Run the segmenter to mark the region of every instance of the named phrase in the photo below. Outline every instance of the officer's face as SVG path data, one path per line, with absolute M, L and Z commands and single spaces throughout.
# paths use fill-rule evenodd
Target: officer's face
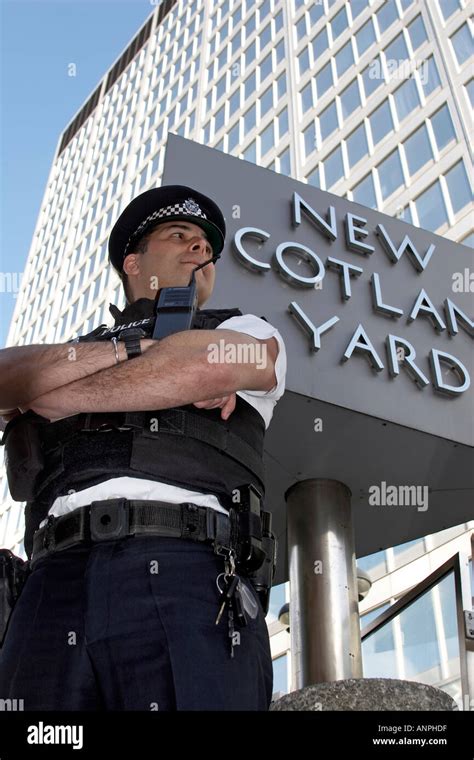
M 188 285 L 193 269 L 213 256 L 213 252 L 204 230 L 199 226 L 187 221 L 161 223 L 149 236 L 146 253 L 131 253 L 124 260 L 124 269 L 128 275 L 129 287 L 132 297 L 132 302 L 142 297 L 155 298 L 157 290 L 164 287 Z M 215 278 L 215 263 L 210 263 L 195 273 L 199 307 L 207 301 L 213 290 Z

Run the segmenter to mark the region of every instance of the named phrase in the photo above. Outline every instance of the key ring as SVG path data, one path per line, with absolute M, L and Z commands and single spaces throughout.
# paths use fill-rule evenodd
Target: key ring
M 217 576 L 216 581 L 216 585 L 220 593 L 223 594 L 224 592 L 220 587 L 219 583 L 219 579 L 222 577 L 226 578 L 226 573 L 221 573 Z

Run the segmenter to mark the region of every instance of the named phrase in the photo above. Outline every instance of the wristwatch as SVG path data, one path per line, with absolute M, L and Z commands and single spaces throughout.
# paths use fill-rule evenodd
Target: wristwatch
M 124 342 L 127 354 L 127 358 L 131 359 L 142 354 L 140 343 L 140 338 L 146 337 L 143 329 L 131 327 L 121 331 L 119 334 L 118 339 Z

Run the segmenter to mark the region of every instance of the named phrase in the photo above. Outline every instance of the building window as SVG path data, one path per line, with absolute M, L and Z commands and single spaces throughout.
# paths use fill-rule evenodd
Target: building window
M 311 6 L 309 11 L 310 25 L 311 27 L 315 25 L 319 19 L 323 16 L 325 12 L 323 4 L 320 2 L 313 2 Z
M 358 203 L 370 208 L 377 208 L 374 184 L 372 176 L 370 172 L 361 182 L 352 189 L 353 200 Z
M 233 28 L 237 28 L 236 27 L 240 22 L 242 18 L 242 7 L 238 4 L 233 11 L 232 14 L 232 24 Z
M 385 0 L 381 7 L 376 14 L 376 16 L 381 35 L 397 20 L 398 16 L 395 0 Z
M 281 61 L 285 59 L 285 50 L 284 39 L 282 38 L 277 44 L 275 48 L 276 60 L 276 65 L 278 65 Z
M 454 12 L 460 9 L 460 5 L 459 0 L 438 0 L 438 5 L 445 21 L 446 21 L 451 17 Z
M 231 41 L 231 56 L 233 56 L 236 52 L 236 51 L 241 49 L 242 45 L 242 35 L 243 31 L 241 28 L 233 37 Z
M 350 6 L 351 10 L 352 19 L 354 20 L 356 18 L 362 13 L 365 8 L 369 6 L 369 0 L 351 0 Z
M 467 23 L 465 23 L 450 37 L 458 65 L 461 66 L 471 57 L 473 48 L 473 38 Z
M 250 143 L 243 153 L 243 159 L 251 162 L 256 163 L 256 144 L 255 140 L 251 143 Z
M 255 127 L 256 123 L 256 103 L 244 114 L 244 134 L 246 135 Z
M 409 115 L 420 105 L 420 101 L 416 85 L 413 79 L 408 79 L 393 93 L 398 118 L 401 123 L 404 119 Z
M 453 210 L 455 214 L 457 213 L 472 201 L 472 194 L 466 170 L 462 160 L 446 173 L 445 177 Z
M 286 652 L 278 657 L 277 657 L 272 661 L 273 669 L 273 694 L 284 694 L 288 693 L 289 686 L 288 685 L 288 653 Z
M 303 89 L 300 93 L 301 103 L 301 111 L 303 115 L 310 109 L 314 107 L 314 101 L 312 89 L 312 79 Z
M 316 79 L 317 92 L 318 98 L 321 98 L 324 93 L 333 85 L 333 77 L 330 62 L 328 62 L 316 75 L 315 79 Z
M 425 123 L 405 141 L 404 146 L 406 156 L 410 175 L 412 176 L 433 157 L 427 129 Z
M 307 182 L 313 186 L 318 187 L 316 188 L 321 188 L 320 174 L 319 165 L 316 169 L 307 176 Z
M 359 30 L 355 35 L 358 53 L 360 58 L 366 50 L 373 44 L 374 44 L 376 40 L 374 28 L 372 18 L 371 17 Z
M 404 60 L 408 60 L 409 56 L 408 49 L 402 32 L 386 47 L 385 52 L 386 61 L 394 61 L 399 64 Z
M 350 66 L 354 64 L 354 58 L 351 41 L 350 39 L 341 49 L 335 56 L 336 68 L 339 79 L 345 73 Z
M 378 55 L 362 72 L 362 76 L 366 98 L 369 98 L 372 93 L 384 82 L 383 77 L 380 59 Z
M 298 56 L 298 68 L 300 79 L 304 74 L 305 72 L 309 70 L 310 66 L 309 61 L 309 53 L 307 45 Z
M 291 174 L 291 170 L 290 151 L 288 147 L 278 158 L 279 172 L 288 176 L 292 175 Z
M 314 119 L 309 125 L 303 132 L 306 159 L 315 150 L 316 146 L 316 135 Z
M 411 43 L 413 50 L 417 50 L 423 43 L 427 41 L 427 36 L 425 26 L 421 15 L 418 15 L 411 24 L 407 27 Z
M 244 26 L 245 26 L 246 35 L 246 39 L 250 39 L 249 38 L 255 29 L 255 25 L 256 21 L 255 14 L 252 14 L 247 21 Z
M 416 199 L 415 204 L 417 211 L 420 226 L 424 229 L 434 232 L 448 221 L 446 209 L 439 181 L 438 179 L 434 184 L 425 191 Z
M 382 193 L 382 197 L 384 201 L 404 183 L 402 168 L 398 149 L 394 150 L 377 168 Z
M 333 42 L 348 26 L 347 12 L 344 6 L 336 15 L 331 22 L 331 28 Z
M 277 94 L 278 98 L 282 98 L 286 92 L 286 73 L 285 71 L 278 77 L 277 82 Z
M 260 5 L 259 10 L 259 19 L 260 23 L 263 21 L 270 12 L 271 9 L 270 4 L 270 0 L 264 0 L 264 2 Z
M 270 149 L 274 147 L 275 143 L 274 127 L 273 119 L 260 136 L 261 157 L 263 157 Z
M 344 174 L 344 171 L 341 146 L 339 146 L 324 160 L 324 165 L 326 184 L 326 189 L 328 189 L 334 185 Z
M 219 100 L 226 91 L 226 83 L 227 73 L 223 75 L 219 81 L 216 86 L 216 102 L 219 101 Z
M 421 596 L 411 605 L 400 612 L 399 618 L 402 637 L 405 672 L 407 678 L 412 678 L 423 673 L 432 672 L 432 676 L 436 681 L 440 676 L 440 656 L 437 635 L 437 628 L 434 613 L 432 592 L 430 591 Z
M 425 97 L 426 97 L 438 87 L 442 84 L 441 83 L 436 64 L 433 56 L 431 56 L 424 61 L 422 66 L 420 69 L 420 77 Z
M 210 141 L 210 122 L 207 122 L 204 127 L 203 130 L 203 143 L 204 145 L 208 145 Z
M 351 168 L 362 158 L 368 154 L 368 146 L 364 123 L 363 123 L 347 137 L 346 144 L 349 161 L 349 165 Z
M 276 16 L 274 18 L 275 30 L 275 34 L 277 34 L 283 27 L 283 14 L 281 10 L 280 10 Z
M 225 109 L 226 103 L 217 111 L 215 115 L 214 128 L 214 135 L 224 126 L 225 120 Z
M 295 25 L 297 42 L 298 43 L 305 37 L 307 33 L 306 24 L 306 17 L 304 13 L 303 15 Z
M 413 224 L 413 220 L 410 207 L 411 206 L 407 205 L 399 210 L 397 210 L 397 218 L 398 218 L 408 223 Z
M 281 139 L 287 133 L 289 129 L 288 122 L 288 110 L 286 107 L 277 115 L 278 125 L 278 138 Z
M 387 134 L 393 130 L 393 123 L 389 104 L 387 99 L 369 116 L 369 121 L 374 145 L 381 141 Z
M 398 678 L 399 674 L 397 662 L 394 628 L 394 622 L 391 621 L 380 628 L 362 642 L 362 654 L 364 673 L 364 677 L 381 677 L 381 673 L 386 678 Z M 391 605 L 388 603 L 384 603 L 361 617 L 361 627 L 365 627 L 374 619 L 384 612 Z
M 238 86 L 235 92 L 231 96 L 229 101 L 229 105 L 230 117 L 239 110 L 240 106 L 240 86 Z
M 324 141 L 334 130 L 338 128 L 338 122 L 336 104 L 333 100 L 330 105 L 321 113 L 319 118 L 321 138 Z
M 272 53 L 270 52 L 264 59 L 260 65 L 260 82 L 262 83 L 272 71 Z
M 329 43 L 328 38 L 327 27 L 324 27 L 314 38 L 311 43 L 313 51 L 313 57 L 314 61 L 317 61 L 319 57 L 323 55 L 325 51 L 329 48 Z
M 270 86 L 260 98 L 260 119 L 273 107 L 273 86 Z
M 264 50 L 267 45 L 271 40 L 272 35 L 271 28 L 271 23 L 268 23 L 264 30 L 260 33 L 259 38 L 259 44 L 260 54 Z
M 456 138 L 455 131 L 447 104 L 444 104 L 430 119 L 438 149 L 440 151 L 450 142 Z
M 361 105 L 358 83 L 357 79 L 354 79 L 341 93 L 340 97 L 343 117 L 345 119 L 357 108 Z
M 228 152 L 232 151 L 239 143 L 240 139 L 239 134 L 239 121 L 238 123 L 232 127 L 228 134 Z
M 244 82 L 244 97 L 246 101 L 249 99 L 256 90 L 256 71 L 254 70 L 250 75 Z

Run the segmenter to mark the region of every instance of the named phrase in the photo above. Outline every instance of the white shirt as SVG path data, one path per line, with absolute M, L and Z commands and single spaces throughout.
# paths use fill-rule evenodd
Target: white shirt
M 226 514 L 229 512 L 221 505 L 219 499 L 214 494 L 204 494 L 158 481 L 126 476 L 109 479 L 97 485 L 56 498 L 47 514 L 57 516 L 68 513 L 79 507 L 87 505 L 94 501 L 116 498 L 122 498 L 144 500 L 157 500 L 177 504 L 183 502 L 191 502 L 200 506 L 209 507 Z M 243 314 L 223 321 L 216 329 L 226 329 L 244 333 L 261 340 L 275 337 L 278 343 L 279 349 L 275 364 L 276 386 L 269 391 L 249 390 L 235 392 L 260 413 L 264 420 L 266 430 L 269 426 L 275 405 L 284 393 L 287 363 L 285 344 L 278 330 L 266 321 L 252 314 Z M 43 520 L 40 526 L 41 528 L 47 521 Z M 216 338 L 216 345 L 220 340 Z

